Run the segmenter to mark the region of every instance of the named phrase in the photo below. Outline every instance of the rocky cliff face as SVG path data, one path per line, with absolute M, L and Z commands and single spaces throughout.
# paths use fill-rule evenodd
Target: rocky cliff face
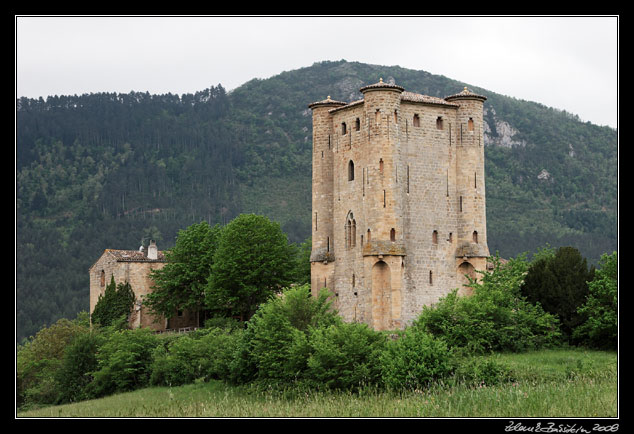
M 497 117 L 495 110 L 492 108 L 489 109 L 485 108 L 484 113 L 484 140 L 485 146 L 500 146 L 508 148 L 518 146 L 524 147 L 527 143 L 522 140 L 515 140 L 514 137 L 519 131 L 507 122 Z

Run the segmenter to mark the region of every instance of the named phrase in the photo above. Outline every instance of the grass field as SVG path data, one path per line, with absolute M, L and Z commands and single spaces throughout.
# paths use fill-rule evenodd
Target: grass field
M 259 390 L 252 387 L 232 387 L 220 382 L 199 383 L 178 387 L 155 387 L 88 401 L 27 411 L 18 413 L 18 417 L 231 417 L 497 417 L 505 418 L 514 417 L 616 417 L 618 408 L 617 353 L 565 349 L 487 356 L 510 367 L 513 373 L 513 380 L 492 386 L 469 386 L 462 384 L 438 384 L 424 390 L 401 392 L 366 390 L 357 394 L 316 391 L 311 392 Z

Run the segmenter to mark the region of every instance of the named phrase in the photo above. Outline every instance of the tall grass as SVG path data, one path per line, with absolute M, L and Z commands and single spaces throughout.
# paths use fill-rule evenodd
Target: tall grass
M 155 387 L 79 403 L 50 407 L 19 413 L 18 417 L 286 417 L 539 417 L 617 417 L 617 353 L 574 350 L 539 351 L 521 354 L 498 354 L 489 357 L 510 367 L 514 377 L 508 381 L 494 386 L 464 384 L 459 382 L 436 384 L 423 390 L 403 391 L 384 391 L 365 389 L 355 393 L 290 389 L 285 391 L 246 387 L 232 387 L 216 381 L 176 387 Z

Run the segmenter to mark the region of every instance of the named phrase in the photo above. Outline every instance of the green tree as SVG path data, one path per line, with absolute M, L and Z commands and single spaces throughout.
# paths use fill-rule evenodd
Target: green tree
M 574 329 L 581 323 L 582 317 L 577 311 L 585 301 L 588 294 L 588 281 L 592 280 L 594 273 L 594 268 L 588 269 L 587 262 L 576 248 L 570 247 L 561 247 L 552 255 L 545 255 L 531 263 L 520 290 L 530 303 L 539 303 L 545 311 L 558 316 L 560 320 L 563 337 L 571 343 Z
M 75 320 L 61 319 L 50 326 L 42 328 L 35 336 L 17 348 L 16 365 L 17 375 L 16 400 L 18 406 L 37 404 L 51 404 L 56 402 L 58 395 L 58 385 L 56 376 L 65 354 L 65 349 L 77 336 L 87 332 L 89 328 L 88 314 L 82 313 Z
M 91 316 L 92 324 L 98 324 L 103 327 L 110 326 L 123 317 L 128 318 L 136 298 L 134 292 L 128 282 L 116 284 L 112 275 L 110 284 L 107 285 L 103 295 L 100 296 Z
M 618 266 L 617 251 L 610 255 L 604 254 L 600 262 L 600 268 L 596 270 L 594 279 L 588 283 L 589 293 L 586 302 L 578 309 L 578 313 L 584 317 L 584 321 L 574 332 L 577 339 L 592 347 L 613 350 L 617 348 L 618 328 Z
M 166 253 L 167 264 L 162 268 L 151 271 L 151 277 L 155 283 L 152 293 L 148 294 L 144 302 L 151 310 L 168 318 L 172 317 L 178 310 L 188 310 L 201 311 L 205 305 L 205 292 L 212 269 L 213 259 L 221 229 L 219 225 L 211 226 L 206 222 L 190 225 L 187 229 L 179 232 L 174 248 Z
M 243 321 L 249 319 L 260 304 L 264 302 L 272 295 L 279 292 L 293 282 L 296 261 L 294 252 L 279 224 L 270 220 L 266 217 L 252 214 L 242 214 L 225 226 L 220 235 L 217 248 L 213 258 L 212 272 L 207 289 L 206 304 L 208 309 L 239 317 Z

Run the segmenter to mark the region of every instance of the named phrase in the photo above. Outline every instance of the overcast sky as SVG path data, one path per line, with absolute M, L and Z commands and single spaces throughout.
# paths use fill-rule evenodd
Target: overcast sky
M 254 78 L 268 78 L 282 72 L 309 66 L 316 62 L 341 59 L 388 66 L 394 65 L 441 75 L 508 96 L 537 102 L 576 114 L 584 121 L 617 127 L 618 91 L 618 18 L 613 16 L 573 17 L 133 17 L 51 17 L 16 16 L 16 98 L 103 92 L 193 93 L 221 83 L 228 91 Z

